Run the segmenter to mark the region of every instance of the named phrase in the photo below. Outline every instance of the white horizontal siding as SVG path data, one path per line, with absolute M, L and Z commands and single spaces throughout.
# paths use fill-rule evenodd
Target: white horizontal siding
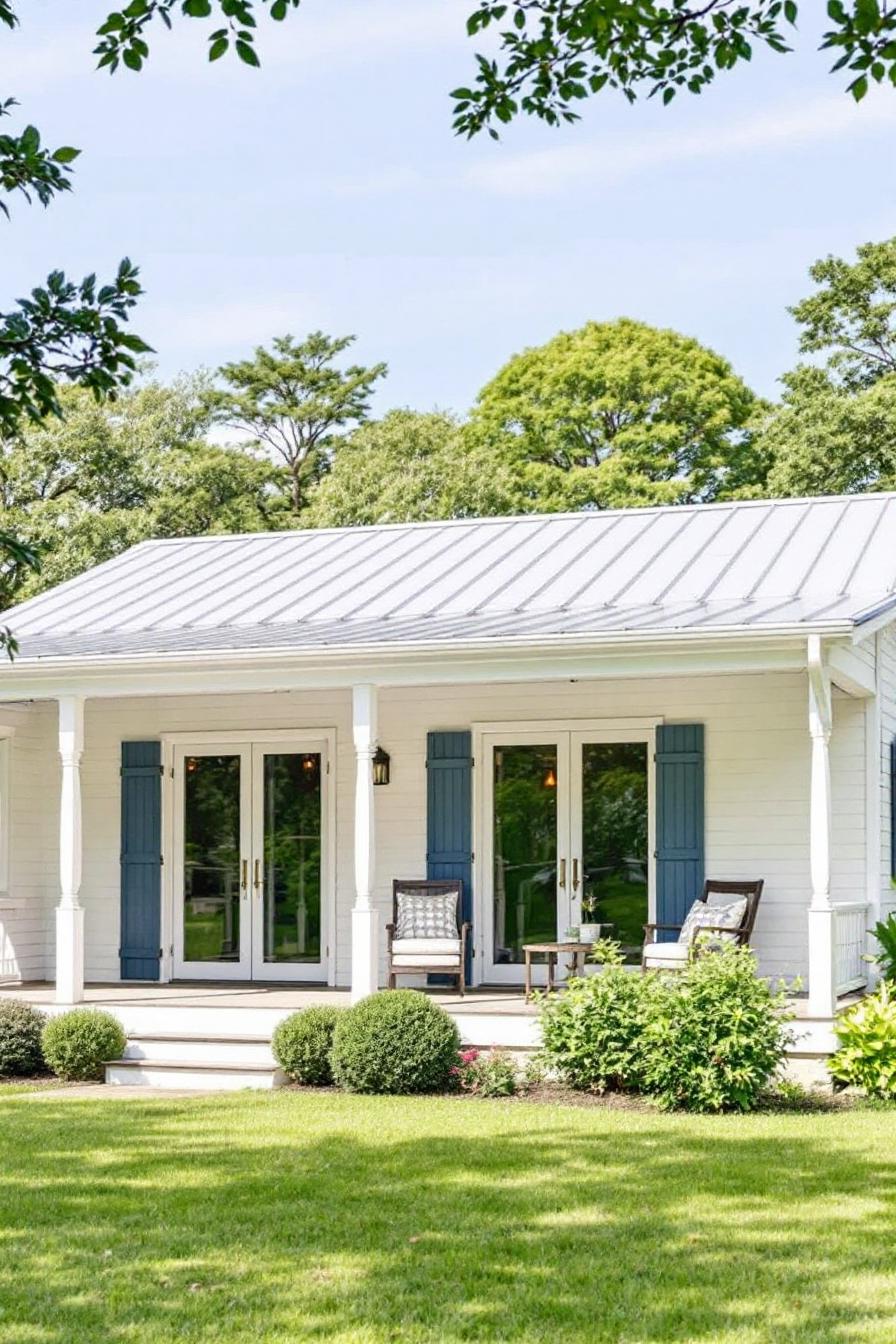
M 891 744 L 896 736 L 896 628 L 892 625 L 878 635 L 878 645 L 880 661 L 879 679 L 881 747 L 881 919 L 896 910 L 896 888 L 893 881 L 891 851 L 892 811 L 890 760 Z
M 390 907 L 392 877 L 425 874 L 426 820 L 426 735 L 429 730 L 465 728 L 478 721 L 592 718 L 658 718 L 706 725 L 706 825 L 707 873 L 718 878 L 765 877 L 766 887 L 755 936 L 765 972 L 790 976 L 806 974 L 806 907 L 809 899 L 808 836 L 809 747 L 806 680 L 802 674 L 760 674 L 609 682 L 550 683 L 386 690 L 380 696 L 380 738 L 392 758 L 392 783 L 376 792 L 377 827 L 376 901 L 384 924 Z M 120 741 L 150 738 L 169 732 L 336 728 L 337 744 L 331 777 L 337 803 L 336 938 L 337 983 L 348 984 L 350 966 L 350 913 L 353 896 L 354 765 L 349 691 L 141 698 L 88 702 L 82 776 L 85 851 L 82 896 L 86 914 L 86 973 L 89 980 L 118 980 Z M 28 729 L 17 734 L 14 762 L 13 873 L 28 906 L 24 911 L 0 912 L 1 950 L 14 975 L 53 975 L 53 907 L 57 898 L 56 825 L 59 786 L 55 707 L 37 706 L 22 713 Z M 865 777 L 863 704 L 837 693 L 832 750 L 834 789 L 833 891 L 836 899 L 856 899 L 864 890 Z M 896 705 L 890 705 L 891 732 L 896 730 Z M 896 672 L 896 647 L 891 647 L 892 666 Z
M 0 705 L 0 722 L 15 729 L 11 746 L 10 773 L 9 896 L 17 908 L 0 909 L 0 979 L 29 980 L 45 979 L 48 969 L 46 956 L 52 908 L 58 886 L 58 804 L 60 779 L 56 749 L 56 707 L 53 703 L 34 705 Z

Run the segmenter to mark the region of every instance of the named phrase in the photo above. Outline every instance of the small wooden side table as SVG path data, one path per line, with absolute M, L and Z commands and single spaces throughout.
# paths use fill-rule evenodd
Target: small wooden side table
M 549 993 L 554 991 L 554 971 L 559 955 L 568 954 L 572 958 L 570 968 L 576 975 L 580 975 L 584 968 L 585 957 L 592 949 L 593 944 L 574 941 L 526 943 L 522 948 L 525 959 L 525 1000 L 530 1001 L 532 994 L 532 955 L 536 953 L 545 954 L 547 959 L 547 989 Z

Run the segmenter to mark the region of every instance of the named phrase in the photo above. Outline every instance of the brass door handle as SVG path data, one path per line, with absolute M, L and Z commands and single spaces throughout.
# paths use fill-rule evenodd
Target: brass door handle
M 579 862 L 578 858 L 574 858 L 572 862 L 572 885 L 573 891 L 577 891 L 579 886 Z
M 240 886 L 243 893 L 246 893 L 248 888 L 248 859 L 243 858 L 241 862 L 241 877 Z
M 565 889 L 566 885 L 566 858 L 561 858 L 559 862 L 559 885 L 561 889 Z
M 262 885 L 260 873 L 260 861 L 257 857 L 254 861 L 254 886 L 256 891 L 260 894 Z

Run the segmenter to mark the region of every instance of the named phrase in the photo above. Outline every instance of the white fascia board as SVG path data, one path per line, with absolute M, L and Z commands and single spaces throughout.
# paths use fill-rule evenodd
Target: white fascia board
M 554 638 L 549 645 L 506 641 L 498 648 L 471 644 L 394 649 L 223 651 L 219 653 L 120 656 L 100 658 L 20 660 L 0 670 L 0 701 L 28 698 L 48 699 L 75 694 L 93 698 L 159 694 L 194 694 L 236 691 L 274 692 L 295 689 L 348 687 L 363 683 L 383 686 L 459 684 L 724 674 L 766 671 L 798 671 L 806 668 L 806 630 L 788 630 L 785 635 L 711 632 L 689 637 L 680 633 L 610 639 Z M 842 634 L 828 626 L 826 635 Z

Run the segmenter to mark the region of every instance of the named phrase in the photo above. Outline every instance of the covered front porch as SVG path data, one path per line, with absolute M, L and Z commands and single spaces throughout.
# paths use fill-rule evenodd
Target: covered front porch
M 6 979 L 43 983 L 27 991 L 60 1005 L 114 1001 L 126 1014 L 193 1013 L 206 1030 L 258 1012 L 271 1022 L 293 1002 L 357 999 L 385 984 L 383 946 L 393 878 L 461 876 L 473 931 L 470 982 L 476 991 L 463 1004 L 436 990 L 449 1010 L 476 1019 L 466 1038 L 491 1045 L 484 1021 L 535 1022 L 522 1000 L 522 944 L 548 917 L 557 938 L 582 921 L 589 881 L 603 901 L 609 933 L 632 945 L 641 921 L 685 912 L 703 877 L 764 878 L 767 886 L 754 937 L 763 973 L 800 982 L 807 1016 L 829 1022 L 839 997 L 866 984 L 866 935 L 880 887 L 880 738 L 873 676 L 848 646 L 809 641 L 762 640 L 734 651 L 713 641 L 533 654 L 370 662 L 352 670 L 263 660 L 248 667 L 133 667 L 75 678 L 45 669 L 19 676 L 30 703 L 7 704 L 11 874 L 2 904 Z M 287 860 L 273 854 L 269 778 L 285 760 L 287 789 L 310 800 L 314 835 L 292 826 Z M 593 831 L 619 824 L 598 804 L 607 774 L 623 770 L 642 810 L 614 849 Z M 211 819 L 189 832 L 191 788 L 208 771 L 215 773 Z M 229 816 L 230 831 L 202 856 L 203 827 Z M 280 870 L 299 873 L 302 901 L 284 901 Z M 288 908 L 293 931 L 272 956 L 280 910 Z M 373 782 L 377 749 L 389 754 L 388 785 Z

